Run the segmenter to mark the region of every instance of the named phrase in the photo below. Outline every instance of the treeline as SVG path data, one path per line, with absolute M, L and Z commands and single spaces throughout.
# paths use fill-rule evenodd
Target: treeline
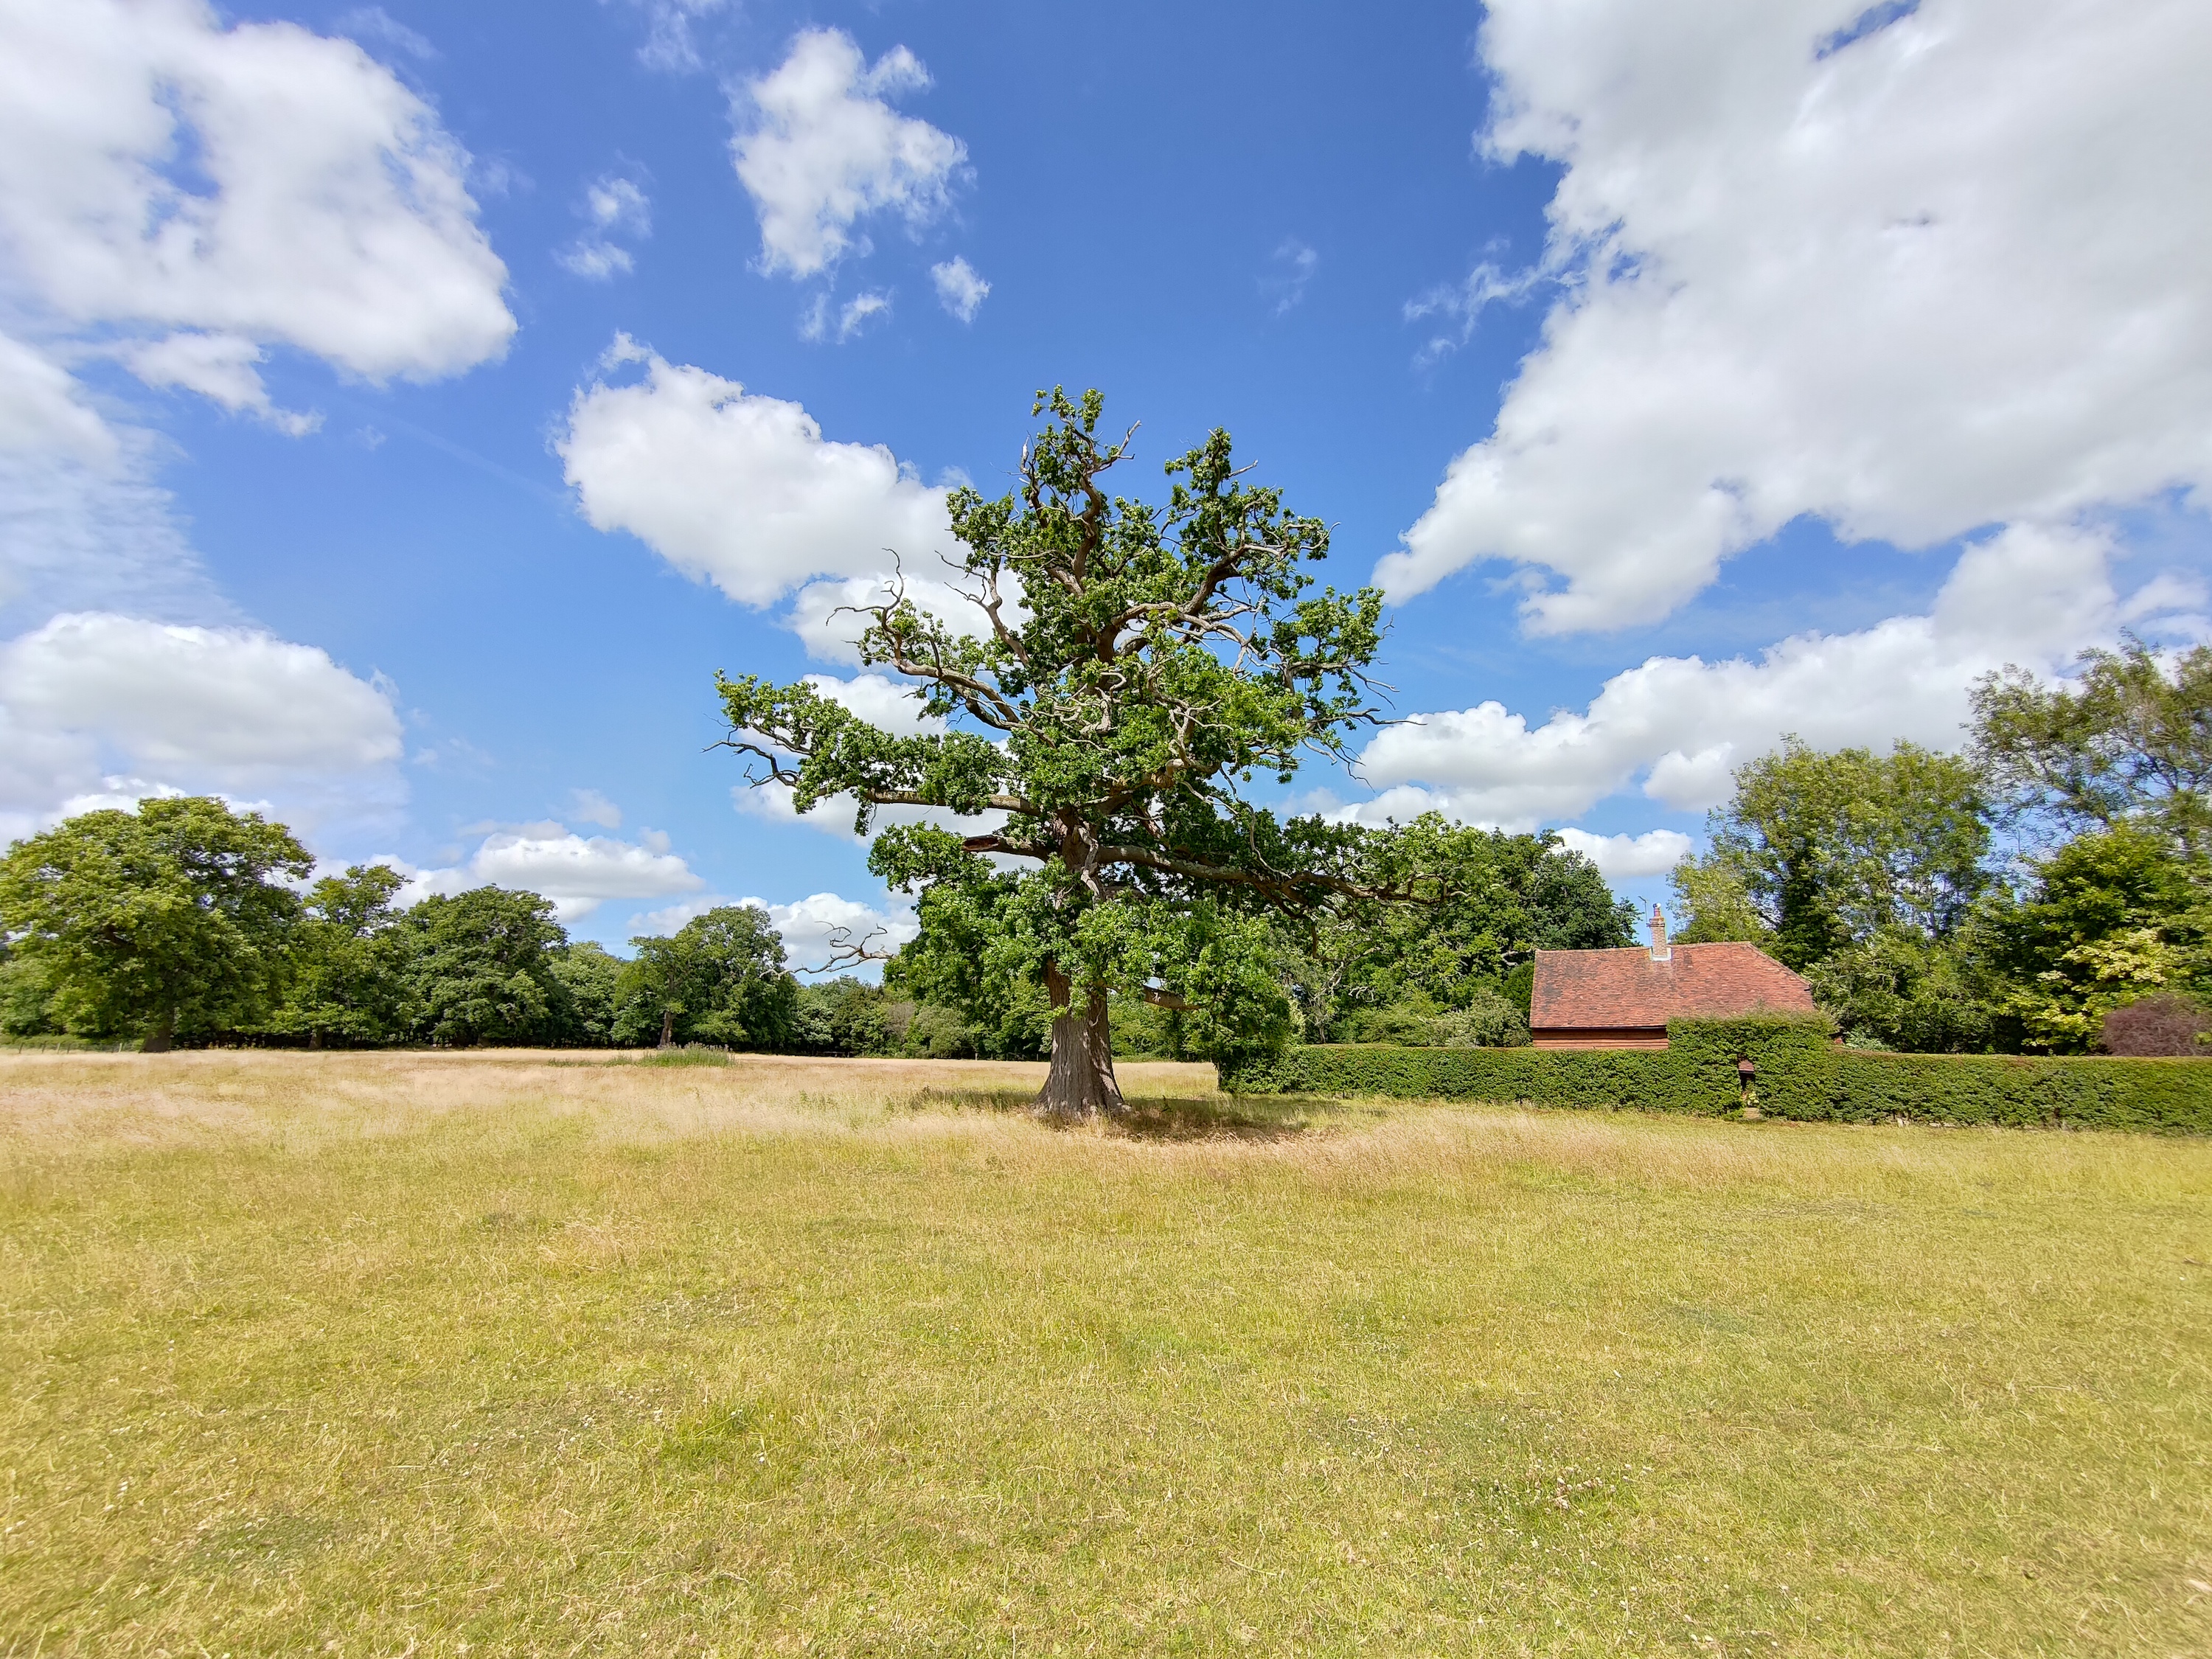
M 2212 829 L 2205 791 L 2212 781 L 2212 648 L 2166 658 L 2130 640 L 2120 651 L 2089 653 L 2071 685 L 2051 686 L 2016 670 L 1987 678 L 1974 690 L 1972 742 L 1965 754 L 1946 757 L 1901 743 L 1885 757 L 1862 749 L 1818 754 L 1796 741 L 1737 770 L 1733 800 L 1712 816 L 1710 850 L 1674 873 L 1682 940 L 1750 939 L 1804 975 L 1852 1044 L 1918 1053 L 2201 1054 L 2212 978 Z
M 1048 1051 L 1050 1019 L 1043 989 L 1004 965 L 1013 887 L 925 892 L 920 937 L 886 960 L 880 986 L 848 977 L 801 986 L 765 913 L 736 905 L 708 911 L 668 936 L 635 939 L 628 958 L 568 936 L 544 896 L 490 886 L 399 906 L 404 878 L 384 866 L 363 865 L 308 883 L 313 860 L 286 828 L 210 798 L 174 798 L 85 814 L 10 848 L 0 869 L 0 1036 L 139 1040 L 155 1050 L 182 1042 L 362 1048 L 399 1044 L 618 1047 L 696 1044 L 807 1054 L 1033 1059 Z M 1408 827 L 1348 834 L 1376 869 L 1419 872 L 1438 898 L 1425 907 L 1374 907 L 1279 928 L 1267 969 L 1291 994 L 1291 1028 L 1255 1032 L 1235 1027 L 1236 987 L 1219 987 L 1204 1011 L 1160 1009 L 1134 1000 L 1114 1009 L 1116 1046 L 1122 1054 L 1215 1058 L 1231 1043 L 1265 1047 L 1292 1038 L 1471 1044 L 1525 1042 L 1531 951 L 1626 943 L 1632 918 L 1589 861 L 1546 838 L 1455 828 L 1432 816 Z
M 725 906 L 620 956 L 567 936 L 544 897 L 491 886 L 398 908 L 403 878 L 379 865 L 311 882 L 312 859 L 285 828 L 205 797 L 88 813 L 14 846 L 0 861 L 0 1036 L 343 1045 L 716 1046 L 811 1054 L 1036 1059 L 1049 1050 L 1050 1012 L 1024 939 L 1041 925 L 1012 876 L 923 888 L 918 937 L 884 960 L 882 981 L 799 984 L 764 913 Z M 1712 816 L 1710 849 L 1674 872 L 1680 940 L 1750 939 L 1801 972 L 1853 1045 L 1923 1052 L 2197 1054 L 2212 1022 L 2212 647 L 2167 659 L 2136 642 L 2088 656 L 2071 685 L 2051 686 L 2011 670 L 1976 687 L 1972 744 L 1954 757 L 1911 746 L 1819 753 L 1796 741 L 1737 770 L 1733 799 Z M 1588 860 L 1545 837 L 1462 828 L 1433 815 L 1379 830 L 1326 826 L 1352 889 L 1419 895 L 1417 904 L 1352 899 L 1303 917 L 1200 908 L 1174 968 L 1177 995 L 1113 1003 L 1116 1052 L 1237 1062 L 1296 1042 L 1503 1048 L 1525 1043 L 1534 951 L 1631 945 L 1636 920 Z
M 313 860 L 286 828 L 210 798 L 173 798 L 83 815 L 12 848 L 0 865 L 0 1036 L 138 1039 L 157 1051 L 179 1041 L 359 1047 L 402 1044 L 604 1047 L 690 1043 L 813 1053 L 890 1052 L 902 1024 L 878 988 L 848 981 L 802 988 L 787 969 L 784 944 L 760 909 L 725 906 L 690 921 L 672 938 L 639 939 L 629 959 L 568 937 L 545 897 L 490 886 L 398 907 L 404 878 L 385 866 L 362 865 L 303 887 Z

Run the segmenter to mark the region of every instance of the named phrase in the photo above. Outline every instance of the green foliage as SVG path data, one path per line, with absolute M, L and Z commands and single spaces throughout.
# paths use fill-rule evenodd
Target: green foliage
M 1525 1047 L 1530 1040 L 1526 1012 L 1506 994 L 1482 984 L 1473 987 L 1465 1006 L 1440 1008 L 1418 990 L 1408 994 L 1402 1000 L 1382 1008 L 1355 1008 L 1339 1022 L 1341 1042 L 1458 1048 Z
M 566 1024 L 566 990 L 555 969 L 556 953 L 567 942 L 550 901 L 534 893 L 485 886 L 451 896 L 431 896 L 404 913 L 390 932 L 403 962 L 410 1036 L 443 1046 L 520 1045 L 559 1042 Z
M 636 953 L 623 974 L 621 1008 L 615 1024 L 617 1040 L 627 1045 L 704 1042 L 728 1047 L 777 1048 L 793 1042 L 799 1006 L 799 986 L 787 969 L 784 944 L 763 909 L 748 905 L 719 907 L 690 921 L 670 937 L 640 937 L 630 941 Z
M 1309 1039 L 1357 1040 L 1352 1023 L 1362 1016 L 1425 999 L 1437 1009 L 1468 1008 L 1504 994 L 1505 979 L 1527 965 L 1534 950 L 1607 948 L 1633 941 L 1633 907 L 1616 901 L 1595 866 L 1551 836 L 1516 835 L 1460 826 L 1431 812 L 1406 825 L 1369 832 L 1358 847 L 1358 865 L 1368 886 L 1384 891 L 1419 891 L 1431 901 L 1418 906 L 1352 897 L 1314 917 L 1290 917 L 1279 923 L 1279 957 Z M 1516 995 L 1525 1017 L 1528 994 L 1524 986 Z
M 1886 757 L 1861 748 L 1820 754 L 1793 736 L 1780 752 L 1759 757 L 1737 769 L 1734 799 L 1711 816 L 1711 850 L 1677 882 L 1677 895 L 1689 902 L 1695 932 L 1702 917 L 1717 932 L 1753 932 L 1723 878 L 1731 878 L 1771 938 L 1774 955 L 1799 970 L 1886 927 L 1908 927 L 1931 939 L 1945 939 L 1957 928 L 1989 882 L 1983 863 L 1990 842 L 1978 776 L 1971 763 L 1899 742 Z
M 925 1002 L 915 1006 L 902 1039 L 902 1052 L 919 1059 L 963 1059 L 979 1056 L 977 1030 L 954 1009 Z
M 2132 637 L 2117 652 L 2094 650 L 2083 654 L 2079 677 L 2071 687 L 2051 687 L 2016 667 L 1985 678 L 1973 690 L 1974 752 L 2015 817 L 2043 815 L 2069 833 L 2138 824 L 2160 836 L 2188 858 L 2212 853 L 2212 647 L 2201 645 L 2166 660 Z
M 1674 939 L 1682 944 L 1743 941 L 1770 948 L 1774 937 L 1774 929 L 1752 897 L 1738 860 L 1711 853 L 1707 856 L 1686 858 L 1670 874 L 1674 914 Z
M 790 1045 L 796 1052 L 823 1055 L 878 1055 L 896 1052 L 900 1033 L 894 1034 L 894 999 L 882 988 L 847 976 L 799 987 Z
M 2016 1023 L 2021 1046 L 2057 1053 L 2084 1053 L 2094 1046 L 2106 1011 L 2160 990 L 2187 990 L 2204 983 L 2212 963 L 2212 911 L 2190 867 L 2174 857 L 2167 838 L 2155 828 L 2124 823 L 2113 830 L 2082 835 L 2036 865 L 2035 886 L 2023 900 L 2002 896 L 1988 908 L 1984 926 L 1991 961 L 2009 983 L 1999 1003 L 2002 1015 Z
M 917 964 L 919 973 L 964 981 L 949 992 L 983 1041 L 1004 1051 L 1026 1043 L 1034 998 L 1076 1018 L 1082 1042 L 1104 1043 L 1109 991 L 1186 1005 L 1194 1043 L 1225 1056 L 1285 1041 L 1293 1026 L 1273 963 L 1267 913 L 1318 908 L 1347 889 L 1358 833 L 1315 819 L 1280 821 L 1239 793 L 1257 775 L 1287 782 L 1304 756 L 1342 757 L 1347 729 L 1371 718 L 1364 672 L 1380 641 L 1381 593 L 1315 593 L 1301 566 L 1326 556 L 1327 526 L 1285 509 L 1279 491 L 1246 482 L 1223 431 L 1170 465 L 1166 507 L 1109 495 L 1101 481 L 1129 452 L 1099 437 L 1100 396 L 1054 392 L 1036 400 L 1051 422 L 1024 453 L 1020 489 L 994 501 L 963 488 L 949 504 L 981 635 L 920 611 L 902 591 L 869 608 L 860 655 L 915 680 L 923 709 L 947 729 L 898 738 L 874 728 L 804 683 L 778 687 L 750 676 L 717 680 L 734 747 L 768 763 L 761 779 L 787 784 L 799 812 L 849 794 L 864 831 L 884 804 L 1005 813 L 1001 828 L 963 839 L 928 827 L 885 830 L 872 847 L 871 870 L 901 890 L 951 890 L 947 931 L 965 932 L 986 912 L 1002 923 L 973 974 Z M 1038 866 L 1009 881 L 991 869 L 986 854 Z
M 1976 1053 L 1989 1049 L 1996 1036 L 1993 1005 L 2003 990 L 1968 939 L 1935 943 L 1911 928 L 1887 926 L 1863 942 L 1847 946 L 1806 971 L 1815 998 L 1852 1039 L 1899 1050 L 1930 1053 Z
M 1736 1065 L 1742 1056 L 1754 1060 L 1756 1104 L 1765 1115 L 1812 1121 L 1874 1122 L 1901 1118 L 1929 1122 L 2033 1127 L 2075 1127 L 2212 1133 L 2212 1060 L 1900 1054 L 1835 1048 L 1821 1020 L 1763 1018 L 1733 1021 L 1670 1021 L 1668 1050 L 1457 1049 L 1352 1046 L 1297 1048 L 1224 1076 L 1224 1086 L 1247 1092 L 1386 1096 L 1720 1115 L 1744 1104 Z
M 346 1043 L 380 1043 L 404 1034 L 406 1016 L 406 978 L 393 931 L 401 914 L 393 904 L 405 878 L 387 866 L 352 866 L 341 876 L 323 878 L 310 889 L 294 932 L 284 997 L 262 1028 L 276 1035 L 304 1035 L 318 1048 L 331 1038 Z
M 300 898 L 280 878 L 305 877 L 313 860 L 285 829 L 206 796 L 143 800 L 136 811 L 109 810 L 84 814 L 15 845 L 0 862 L 0 930 L 12 938 L 14 954 L 39 962 L 51 988 L 44 1015 L 76 1033 L 143 1033 L 149 1048 L 167 1047 L 173 1032 L 235 1029 L 252 1024 L 270 1006 L 283 981 L 290 927 L 300 910 Z
M 612 1046 L 622 1004 L 623 973 L 628 964 L 593 941 L 574 941 L 551 952 L 551 971 L 562 989 L 566 1018 L 561 1042 L 586 1047 Z
M 35 956 L 9 951 L 0 945 L 0 1038 L 13 1040 L 62 1035 L 61 1024 L 52 1006 L 55 988 L 51 966 Z
M 885 965 L 884 985 L 924 1006 L 944 1011 L 924 1022 L 921 1036 L 909 1031 L 909 1050 L 942 1058 L 1036 1059 L 1047 1051 L 1052 1017 L 1041 978 L 1035 970 L 1031 941 L 1012 934 L 1012 919 L 1021 896 L 1021 878 L 969 862 L 963 856 L 951 866 L 951 877 L 923 886 L 915 904 L 920 932 Z M 913 1049 L 916 1042 L 937 1046 L 930 1050 Z

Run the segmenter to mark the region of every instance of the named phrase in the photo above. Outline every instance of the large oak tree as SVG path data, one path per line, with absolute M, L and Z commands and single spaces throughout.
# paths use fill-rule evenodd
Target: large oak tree
M 735 748 L 757 759 L 754 783 L 785 787 L 799 812 L 848 796 L 865 833 L 882 806 L 932 808 L 986 819 L 967 836 L 925 823 L 878 828 L 870 868 L 901 890 L 928 889 L 938 903 L 987 903 L 989 969 L 1041 985 L 1051 1013 L 1051 1068 L 1039 1105 L 1069 1116 L 1121 1109 L 1109 1038 L 1109 994 L 1118 992 L 1186 1010 L 1203 1047 L 1224 1058 L 1288 1033 L 1288 1003 L 1269 957 L 1269 914 L 1310 912 L 1349 895 L 1371 892 L 1357 832 L 1314 818 L 1284 820 L 1244 799 L 1243 787 L 1262 775 L 1288 783 L 1304 757 L 1342 756 L 1349 730 L 1376 718 L 1367 672 L 1380 640 L 1380 592 L 1316 591 L 1303 567 L 1326 556 L 1328 527 L 1285 508 L 1279 490 L 1247 481 L 1222 430 L 1166 466 L 1171 486 L 1165 508 L 1107 492 L 1105 475 L 1128 458 L 1129 441 L 1101 438 L 1099 393 L 1072 400 L 1058 390 L 1036 402 L 1049 423 L 1022 453 L 1018 489 L 994 501 L 963 487 L 949 501 L 971 617 L 952 619 L 922 611 L 896 582 L 880 603 L 862 608 L 861 659 L 907 677 L 940 730 L 900 737 L 874 726 L 811 685 L 717 677 Z

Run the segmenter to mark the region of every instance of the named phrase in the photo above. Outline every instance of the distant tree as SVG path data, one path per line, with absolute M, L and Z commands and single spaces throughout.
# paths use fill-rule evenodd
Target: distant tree
M 0 1036 L 13 1038 L 56 1034 L 63 1028 L 52 1008 L 54 987 L 51 968 L 36 956 L 9 950 L 0 939 Z
M 1673 936 L 1679 944 L 1748 941 L 1771 950 L 1775 930 L 1751 896 L 1745 876 L 1734 862 L 1710 856 L 1702 859 L 1692 856 L 1677 865 L 1670 876 L 1674 915 Z
M 797 983 L 786 967 L 786 947 L 766 913 L 757 906 L 723 906 L 689 921 L 672 936 L 633 939 L 634 957 L 624 970 L 617 1038 L 625 1042 L 652 1042 L 661 1047 L 691 1042 L 762 1048 L 781 1048 L 791 1039 L 798 1000 Z
M 71 1030 L 140 1032 L 148 1052 L 167 1050 L 178 1030 L 236 1029 L 258 1019 L 281 986 L 300 899 L 281 879 L 305 878 L 313 861 L 284 827 L 208 796 L 143 800 L 135 811 L 109 810 L 84 814 L 15 845 L 0 862 L 0 925 L 21 957 L 39 963 L 52 985 L 48 1006 Z
M 839 796 L 858 802 L 856 827 L 866 831 L 877 807 L 892 805 L 1005 814 L 1002 826 L 963 837 L 939 828 L 895 826 L 876 835 L 870 868 L 900 890 L 943 889 L 995 907 L 987 976 L 1037 987 L 1051 1012 L 1051 1070 L 1039 1106 L 1070 1116 L 1121 1109 L 1112 1065 L 1109 1010 L 1114 991 L 1185 1009 L 1194 1049 L 1224 1059 L 1288 1040 L 1291 1011 L 1273 966 L 1271 914 L 1320 908 L 1347 892 L 1353 832 L 1313 819 L 1281 821 L 1239 793 L 1255 773 L 1288 781 L 1304 755 L 1341 756 L 1347 730 L 1374 717 L 1365 672 L 1380 640 L 1381 592 L 1313 594 L 1300 566 L 1327 553 L 1327 526 L 1285 511 L 1279 490 L 1247 484 L 1222 431 L 1168 466 L 1173 483 L 1165 510 L 1108 494 L 1103 481 L 1129 448 L 1099 438 L 1100 398 L 1053 393 L 1035 405 L 1054 422 L 1024 451 L 1018 491 L 995 501 L 956 489 L 949 507 L 980 636 L 921 611 L 902 590 L 863 611 L 862 659 L 913 678 L 923 711 L 956 729 L 904 738 L 878 730 L 807 683 L 775 686 L 750 677 L 718 681 L 735 747 L 767 763 L 754 781 L 787 787 L 801 813 Z M 988 857 L 1035 866 L 1001 892 Z
M 1990 965 L 2007 981 L 1999 1012 L 2016 1024 L 2021 1047 L 2057 1053 L 2084 1053 L 2094 1045 L 2109 1012 L 2160 992 L 2191 993 L 2212 982 L 2212 909 L 2162 829 L 2124 823 L 2111 830 L 2082 835 L 2036 863 L 2033 885 L 2024 897 L 1996 895 L 1979 923 Z
M 1429 902 L 1416 905 L 1351 897 L 1313 915 L 1285 917 L 1280 963 L 1310 1041 L 1328 1040 L 1353 1012 L 1403 1006 L 1415 1023 L 1447 1010 L 1487 1009 L 1493 1000 L 1515 1000 L 1506 981 L 1540 949 L 1598 949 L 1633 941 L 1634 908 L 1615 898 L 1595 866 L 1552 836 L 1518 835 L 1461 826 L 1430 812 L 1407 824 L 1365 831 L 1354 848 L 1364 885 L 1379 893 L 1420 892 Z
M 799 989 L 790 1042 L 792 1048 L 805 1054 L 852 1056 L 890 1053 L 893 1042 L 888 998 L 883 988 L 848 975 L 804 986 Z
M 273 1032 L 307 1035 L 311 1047 L 320 1048 L 330 1036 L 351 1043 L 379 1043 L 394 1039 L 404 1029 L 406 987 L 391 934 L 401 914 L 395 902 L 405 878 L 385 865 L 356 865 L 340 876 L 322 878 L 309 890 L 295 930 L 284 997 L 264 1024 Z
M 391 934 L 401 959 L 410 1034 L 422 1040 L 455 1047 L 532 1045 L 556 1040 L 564 1021 L 566 989 L 554 967 L 556 954 L 568 942 L 550 901 L 535 893 L 486 886 L 455 895 L 428 896 L 404 914 Z
M 1950 937 L 1988 886 L 1989 832 L 1978 773 L 1971 763 L 1900 742 L 1884 757 L 1861 748 L 1819 753 L 1792 736 L 1779 752 L 1760 757 L 1736 769 L 1733 799 L 1710 817 L 1711 850 L 1677 875 L 1677 896 L 1691 896 L 1694 923 L 1707 919 L 1717 931 L 1754 931 L 1733 896 L 1739 892 L 1770 936 L 1773 955 L 1800 970 L 1884 928 L 1904 927 L 1935 941 Z
M 2132 637 L 2118 650 L 2085 653 L 2073 685 L 2048 685 L 2016 666 L 1984 678 L 1973 690 L 1974 754 L 2014 819 L 2045 817 L 2063 834 L 2136 823 L 2160 832 L 2185 857 L 2195 860 L 2212 853 L 2212 646 L 2165 657 Z
M 593 941 L 574 941 L 552 953 L 551 971 L 564 990 L 566 1018 L 559 1040 L 583 1047 L 605 1047 L 613 1043 L 623 999 L 623 974 L 629 964 Z

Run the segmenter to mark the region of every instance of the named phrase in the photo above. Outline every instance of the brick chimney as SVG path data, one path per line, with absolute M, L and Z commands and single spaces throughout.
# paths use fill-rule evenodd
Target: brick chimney
M 1650 959 L 1656 963 L 1666 963 L 1671 961 L 1671 951 L 1668 941 L 1665 920 L 1658 905 L 1656 902 L 1648 923 Z

